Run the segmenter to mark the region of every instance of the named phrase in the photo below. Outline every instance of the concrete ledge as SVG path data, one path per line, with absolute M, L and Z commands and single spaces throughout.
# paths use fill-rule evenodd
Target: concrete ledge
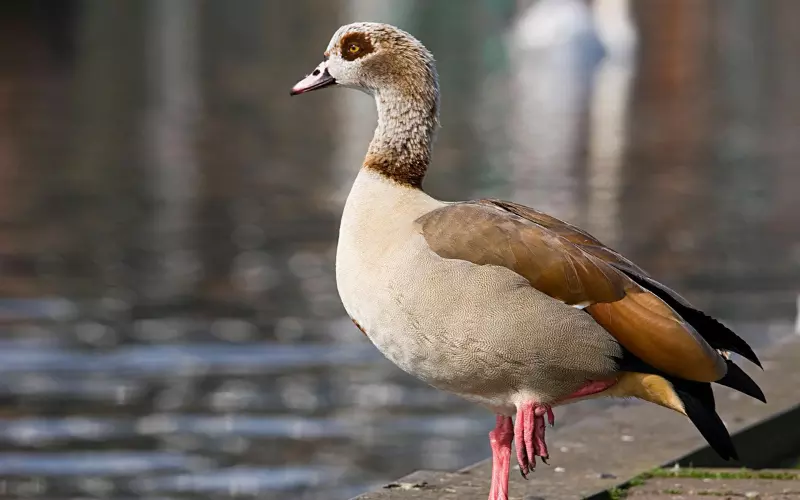
M 551 466 L 540 464 L 527 482 L 511 469 L 510 498 L 518 500 L 605 498 L 609 489 L 619 486 L 648 470 L 677 463 L 702 467 L 716 466 L 757 468 L 773 466 L 800 450 L 800 337 L 792 337 L 759 353 L 765 368 L 764 372 L 750 366 L 743 366 L 763 388 L 769 401 L 766 405 L 724 388 L 716 390 L 719 411 L 731 432 L 742 459 L 740 463 L 723 462 L 707 447 L 704 440 L 685 417 L 651 404 L 637 403 L 615 406 L 567 427 L 553 429 L 548 432 Z M 457 472 L 418 471 L 376 491 L 359 496 L 355 500 L 464 500 L 483 499 L 488 496 L 491 462 L 486 460 Z

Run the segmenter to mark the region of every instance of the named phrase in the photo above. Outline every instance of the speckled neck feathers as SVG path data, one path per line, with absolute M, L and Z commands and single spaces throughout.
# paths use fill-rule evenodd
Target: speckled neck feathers
M 438 124 L 439 95 L 437 76 L 432 58 L 413 60 L 407 57 L 398 57 L 400 66 L 392 71 L 393 77 L 386 80 L 385 84 L 374 90 L 378 113 L 378 124 L 364 161 L 364 168 L 375 170 L 384 176 L 402 185 L 420 189 L 430 160 L 432 144 Z

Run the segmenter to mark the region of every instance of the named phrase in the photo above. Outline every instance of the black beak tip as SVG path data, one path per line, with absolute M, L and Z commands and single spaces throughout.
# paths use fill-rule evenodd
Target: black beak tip
M 337 83 L 335 79 L 330 74 L 326 68 L 322 73 L 317 68 L 314 72 L 296 84 L 290 91 L 290 96 L 298 95 L 331 86 Z

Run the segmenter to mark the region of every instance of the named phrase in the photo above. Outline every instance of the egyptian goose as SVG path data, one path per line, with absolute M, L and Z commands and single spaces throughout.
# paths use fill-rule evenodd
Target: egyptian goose
M 336 259 L 337 288 L 347 313 L 383 354 L 402 369 L 433 386 L 482 405 L 496 413 L 496 427 L 489 435 L 494 462 L 489 500 L 507 499 L 511 441 L 516 438 L 516 457 L 523 477 L 535 468 L 535 458 L 548 459 L 544 421 L 554 422 L 552 407 L 592 397 L 636 397 L 685 414 L 723 459 L 737 457 L 730 436 L 715 410 L 711 382 L 726 385 L 763 401 L 765 396 L 753 381 L 727 357 L 730 350 L 761 366 L 752 349 L 742 339 L 594 237 L 558 219 L 516 203 L 489 199 L 454 203 L 435 200 L 421 189 L 438 123 L 439 97 L 437 74 L 432 54 L 410 34 L 388 24 L 356 23 L 341 27 L 332 37 L 320 65 L 291 89 L 292 96 L 335 85 L 360 89 L 376 98 L 379 124 L 343 209 Z

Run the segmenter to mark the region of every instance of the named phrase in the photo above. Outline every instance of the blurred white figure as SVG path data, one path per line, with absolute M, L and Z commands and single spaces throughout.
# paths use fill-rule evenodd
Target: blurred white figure
M 638 40 L 636 30 L 630 15 L 630 0 L 595 0 L 592 4 L 596 33 L 606 52 L 606 60 L 612 59 L 619 61 L 624 59 L 631 63 L 636 49 Z
M 591 223 L 616 218 L 614 204 L 619 183 L 613 169 L 618 168 L 624 145 L 624 118 L 636 36 L 628 15 L 628 0 L 596 0 L 591 6 L 581 0 L 537 0 L 520 18 L 512 30 L 509 43 L 514 101 L 510 127 L 514 189 L 511 197 L 568 220 L 598 231 L 598 237 L 615 236 L 613 230 Z M 578 170 L 587 139 L 589 155 L 588 200 L 584 206 L 580 182 L 586 176 Z M 622 60 L 624 71 L 602 69 L 612 61 L 615 66 Z M 592 85 L 596 76 L 599 80 L 596 89 Z
M 603 54 L 593 26 L 590 8 L 581 0 L 539 0 L 523 13 L 512 30 L 509 41 L 514 105 L 511 114 L 511 158 L 514 190 L 510 197 L 567 220 L 579 223 L 577 174 L 575 170 L 581 141 L 581 126 L 587 109 L 593 68 Z
M 514 30 L 513 36 L 520 47 L 524 49 L 542 49 L 549 50 L 574 44 L 580 44 L 583 38 L 596 38 L 591 11 L 583 0 L 538 0 L 531 5 L 520 17 Z
M 605 50 L 605 56 L 596 71 L 590 114 L 590 128 L 587 163 L 587 206 L 586 229 L 608 245 L 615 246 L 621 239 L 620 214 L 621 170 L 627 143 L 628 126 L 627 119 L 631 84 L 635 71 L 635 55 L 637 44 L 637 35 L 629 14 L 629 0 L 598 0 L 593 3 L 595 24 L 598 36 Z

